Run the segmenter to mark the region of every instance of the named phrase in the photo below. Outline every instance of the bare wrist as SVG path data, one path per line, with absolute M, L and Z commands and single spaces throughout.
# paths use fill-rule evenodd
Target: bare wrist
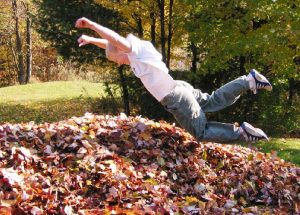
M 96 27 L 98 24 L 94 22 L 91 22 L 90 27 L 88 27 L 92 30 L 96 31 Z

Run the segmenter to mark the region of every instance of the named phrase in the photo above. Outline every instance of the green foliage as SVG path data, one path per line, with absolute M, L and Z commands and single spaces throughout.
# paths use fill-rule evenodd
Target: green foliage
M 188 1 L 184 0 L 191 8 L 191 13 L 188 19 L 187 28 L 190 40 L 196 44 L 200 53 L 200 66 L 197 72 L 197 78 L 187 78 L 196 87 L 206 92 L 210 92 L 241 75 L 246 75 L 251 68 L 256 68 L 270 79 L 275 89 L 271 92 L 262 92 L 254 96 L 249 93 L 241 98 L 236 104 L 218 113 L 209 114 L 210 119 L 228 122 L 236 122 L 248 121 L 262 128 L 272 135 L 288 134 L 298 129 L 300 124 L 299 93 L 300 74 L 299 59 L 300 29 L 299 25 L 300 15 L 300 0 L 292 0 L 286 1 L 280 0 L 274 1 L 270 0 L 252 1 L 248 0 L 238 1 L 212 1 L 198 0 Z
M 272 1 L 268 0 L 260 1 L 226 1 L 222 2 L 216 1 L 205 1 L 200 0 L 196 1 L 192 1 L 194 5 L 194 9 L 187 27 L 190 33 L 191 40 L 196 42 L 202 50 L 203 57 L 201 68 L 206 71 L 217 72 L 230 69 L 230 62 L 234 59 L 245 58 L 244 68 L 249 69 L 255 67 L 259 69 L 264 69 L 267 67 L 280 76 L 287 75 L 290 77 L 296 75 L 297 71 L 293 62 L 295 57 L 299 54 L 300 31 L 298 23 L 300 18 L 299 14 L 300 10 L 299 7 L 300 1 Z
M 63 57 L 79 60 L 93 61 L 99 57 L 105 57 L 104 52 L 97 47 L 91 46 L 84 47 L 79 49 L 77 41 L 81 33 L 91 34 L 91 32 L 86 30 L 77 30 L 74 25 L 77 19 L 84 16 L 106 26 L 115 26 L 118 19 L 118 14 L 97 4 L 92 0 L 36 0 L 39 7 L 37 12 L 37 16 L 35 20 L 36 27 L 44 39 L 50 41 L 53 45 Z
M 247 121 L 264 129 L 270 135 L 287 135 L 298 129 L 300 123 L 299 112 L 299 87 L 290 85 L 290 79 L 299 80 L 299 64 L 295 60 L 299 54 L 299 15 L 299 1 L 253 1 L 209 1 L 182 1 L 191 6 L 192 11 L 188 17 L 187 29 L 192 42 L 196 43 L 200 51 L 200 67 L 196 74 L 185 72 L 172 72 L 174 79 L 183 79 L 205 92 L 211 93 L 219 87 L 240 76 L 248 73 L 249 69 L 256 68 L 268 77 L 273 84 L 274 88 L 273 92 L 261 92 L 257 95 L 253 95 L 249 92 L 231 107 L 217 113 L 208 114 L 208 119 L 231 123 Z M 142 86 L 139 81 L 129 77 L 132 103 L 138 104 L 140 113 L 155 118 L 162 118 L 170 120 L 171 118 Z

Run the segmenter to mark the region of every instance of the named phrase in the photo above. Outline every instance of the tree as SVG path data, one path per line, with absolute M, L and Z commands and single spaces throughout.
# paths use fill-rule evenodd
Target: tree
M 122 16 L 124 20 L 122 24 L 125 28 L 137 33 L 139 37 L 151 41 L 155 46 L 160 47 L 163 61 L 166 63 L 167 67 L 170 67 L 170 63 L 172 56 L 172 47 L 178 44 L 182 44 L 183 27 L 184 23 L 184 18 L 189 11 L 184 9 L 187 6 L 179 1 L 167 0 L 160 0 L 152 1 L 148 0 L 142 1 L 104 1 L 96 0 L 99 4 L 118 12 Z M 178 37 L 180 39 L 173 40 L 174 37 Z M 157 25 L 159 19 L 159 29 Z
M 5 86 L 12 85 L 19 81 L 19 77 L 21 78 L 22 82 L 29 83 L 32 75 L 33 77 L 41 81 L 45 81 L 46 77 L 45 75 L 58 64 L 57 54 L 49 44 L 41 39 L 40 35 L 32 27 L 32 18 L 34 18 L 36 14 L 36 6 L 31 0 L 15 0 L 13 3 L 12 0 L 4 0 L 1 2 L 0 13 L 0 63 L 2 61 L 0 81 L 0 86 Z M 16 21 L 14 18 L 14 13 L 12 8 L 13 4 L 18 7 L 17 8 L 18 31 L 16 31 Z M 17 39 L 16 32 L 19 32 L 19 43 L 21 43 L 21 49 L 17 50 Z M 22 53 L 23 62 L 18 60 L 18 54 Z M 20 66 L 24 70 L 20 73 L 23 77 L 18 75 L 19 67 Z
M 31 29 L 29 12 L 30 10 L 29 3 L 25 7 L 25 2 L 21 1 L 13 0 L 5 0 L 3 5 L 1 9 L 2 15 L 2 21 L 1 26 L 4 29 L 1 29 L 2 35 L 1 39 L 2 43 L 1 46 L 4 51 L 2 55 L 6 55 L 6 67 L 5 67 L 8 71 L 4 77 L 10 77 L 6 75 L 10 73 L 11 65 L 14 65 L 14 68 L 17 73 L 18 81 L 21 84 L 25 84 L 29 82 L 30 78 L 32 65 L 31 50 L 31 35 L 30 33 Z M 24 22 L 26 16 L 27 22 L 26 30 L 24 30 L 25 20 Z M 24 40 L 23 31 L 26 31 L 26 35 Z
M 13 17 L 15 22 L 15 28 L 16 46 L 16 52 L 12 49 L 13 51 L 16 64 L 17 64 L 16 67 L 18 74 L 18 79 L 20 84 L 25 84 L 26 80 L 25 74 L 25 70 L 23 54 L 22 45 L 22 39 L 20 33 L 19 26 L 19 22 L 18 5 L 16 0 L 12 0 Z
M 97 3 L 118 12 L 122 18 L 119 27 L 119 33 L 128 32 L 136 33 L 140 38 L 151 41 L 154 46 L 160 47 L 163 58 L 163 60 L 169 68 L 170 66 L 172 51 L 172 47 L 182 39 L 182 30 L 181 26 L 183 25 L 182 12 L 178 13 L 184 8 L 178 1 L 148 1 L 150 0 L 142 1 L 102 1 L 98 0 Z M 123 93 L 123 99 L 127 98 L 128 92 L 124 91 L 127 89 L 130 93 L 130 99 L 132 103 L 139 104 L 141 112 L 153 116 L 158 113 L 157 108 L 158 104 L 155 102 L 149 102 L 152 96 L 148 93 L 143 93 L 145 90 L 139 81 L 135 81 L 123 73 L 118 72 L 123 75 L 119 76 L 121 80 L 127 80 L 120 83 L 130 83 L 130 86 L 121 85 Z M 147 109 L 151 109 L 155 114 L 151 115 Z M 177 39 L 173 39 L 174 35 L 179 37 Z M 150 103 L 153 107 L 149 107 Z
M 35 21 L 35 27 L 45 40 L 50 42 L 57 49 L 58 53 L 66 59 L 70 59 L 82 62 L 92 62 L 96 59 L 104 60 L 104 52 L 93 46 L 89 46 L 79 49 L 78 48 L 77 40 L 81 33 L 86 33 L 90 34 L 92 32 L 85 30 L 79 30 L 75 29 L 74 24 L 77 19 L 83 16 L 85 16 L 90 19 L 107 26 L 115 26 L 118 21 L 119 17 L 117 13 L 100 5 L 95 4 L 93 0 L 74 0 L 70 1 L 66 0 L 35 0 L 35 2 L 38 6 L 37 15 Z
M 157 0 L 157 4 L 159 9 L 160 21 L 160 29 L 161 35 L 160 33 L 161 45 L 160 43 L 161 47 L 162 58 L 163 62 L 165 62 L 167 61 L 166 50 L 166 41 L 165 24 L 165 0 Z
M 31 77 L 32 71 L 32 45 L 31 28 L 31 19 L 30 14 L 29 5 L 27 2 L 26 9 L 26 78 L 25 82 L 28 83 L 29 83 Z
M 293 58 L 296 53 L 295 45 L 299 44 L 299 27 L 297 24 L 299 21 L 299 5 L 299 1 L 247 1 L 238 2 L 230 1 L 221 2 L 217 1 L 212 1 L 208 4 L 204 0 L 193 1 L 194 10 L 195 14 L 191 16 L 188 28 L 192 39 L 196 41 L 204 47 L 203 52 L 206 56 L 202 64 L 202 66 L 215 71 L 221 70 L 229 67 L 228 62 L 235 58 L 245 58 L 244 62 L 247 69 L 256 64 L 272 67 L 273 71 L 275 69 L 281 74 L 294 71 L 294 67 Z M 273 53 L 275 46 L 277 54 Z
M 189 34 L 190 41 L 195 44 L 199 52 L 199 68 L 197 68 L 197 72 L 201 77 L 205 77 L 206 83 L 199 83 L 202 87 L 205 86 L 209 89 L 215 88 L 240 75 L 243 75 L 252 68 L 256 68 L 261 71 L 269 77 L 275 86 L 274 92 L 276 99 L 271 100 L 262 92 L 256 99 L 249 94 L 247 101 L 242 100 L 239 104 L 240 106 L 239 112 L 243 120 L 260 120 L 265 126 L 269 126 L 270 130 L 275 130 L 271 123 L 266 124 L 264 120 L 274 121 L 273 125 L 278 124 L 281 118 L 286 122 L 283 127 L 287 128 L 296 127 L 299 122 L 295 123 L 290 123 L 287 116 L 289 114 L 290 119 L 295 118 L 291 111 L 300 111 L 295 106 L 291 108 L 286 108 L 287 101 L 285 99 L 289 93 L 292 98 L 297 99 L 293 90 L 288 93 L 287 89 L 294 89 L 294 81 L 299 80 L 299 64 L 296 63 L 299 56 L 300 33 L 299 22 L 300 0 L 278 1 L 265 0 L 257 1 L 212 1 L 208 2 L 203 0 L 182 1 L 190 5 L 191 10 L 191 14 L 188 18 L 187 30 Z M 267 118 L 273 110 L 278 110 L 276 117 Z M 260 108 L 261 115 L 257 115 L 256 106 Z M 234 115 L 235 119 L 229 120 L 237 120 L 237 116 Z M 268 108 L 265 103 L 269 104 Z M 231 115 L 226 114 L 226 117 Z
M 12 59 L 10 55 L 9 56 L 10 51 L 8 48 L 8 38 L 9 38 L 6 27 L 6 20 L 8 20 L 8 12 L 11 8 L 11 4 L 7 4 L 9 3 L 6 0 L 0 7 L 0 86 L 6 85 L 8 83 L 2 83 L 5 82 L 7 73 L 6 72 L 7 70 L 11 71 L 11 65 Z

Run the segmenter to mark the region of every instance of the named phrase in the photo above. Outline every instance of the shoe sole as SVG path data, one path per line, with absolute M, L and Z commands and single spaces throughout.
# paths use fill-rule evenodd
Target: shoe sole
M 261 129 L 253 127 L 252 125 L 246 122 L 244 122 L 242 126 L 243 129 L 247 135 L 247 136 L 249 140 L 249 136 L 254 136 L 255 138 L 262 139 L 267 139 L 265 140 L 269 141 L 269 138 L 267 136 Z M 259 135 L 261 136 L 256 136 Z

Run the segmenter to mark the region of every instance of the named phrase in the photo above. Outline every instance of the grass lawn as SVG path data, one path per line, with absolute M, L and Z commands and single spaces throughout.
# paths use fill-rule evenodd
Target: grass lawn
M 98 96 L 104 92 L 102 92 L 103 86 L 99 83 L 92 83 L 84 81 L 57 81 L 55 82 L 50 82 L 34 84 L 22 85 L 0 88 L 0 103 L 13 103 L 38 102 L 45 101 L 45 102 L 58 99 L 69 99 L 83 97 L 93 97 L 91 98 L 100 97 Z
M 270 142 L 260 142 L 255 146 L 259 149 L 257 150 L 268 153 L 272 153 L 272 151 L 276 152 L 279 157 L 287 161 L 294 163 L 300 167 L 300 139 L 291 139 L 279 138 L 275 138 L 270 140 Z
M 119 102 L 114 100 L 102 99 L 104 95 L 104 86 L 100 83 L 92 83 L 84 81 L 60 81 L 58 82 L 51 82 L 36 84 L 32 84 L 0 88 L 0 124 L 7 122 L 14 123 L 34 121 L 37 123 L 46 122 L 53 122 L 67 119 L 73 116 L 82 116 L 85 112 L 89 112 L 101 114 L 115 114 L 120 106 Z M 259 151 L 270 153 L 275 150 L 280 158 L 300 166 L 300 139 L 291 139 L 275 138 L 268 142 L 259 142 L 255 145 Z
M 60 81 L 56 82 L 52 82 L 15 86 L 0 88 L 0 123 L 8 122 L 13 123 L 33 121 L 37 123 L 44 122 L 53 122 L 69 118 L 73 116 L 82 116 L 85 112 L 102 113 L 108 113 L 112 110 L 117 109 L 116 105 L 113 101 L 109 102 L 103 100 L 104 92 L 103 84 L 99 83 L 92 83 L 85 81 Z

